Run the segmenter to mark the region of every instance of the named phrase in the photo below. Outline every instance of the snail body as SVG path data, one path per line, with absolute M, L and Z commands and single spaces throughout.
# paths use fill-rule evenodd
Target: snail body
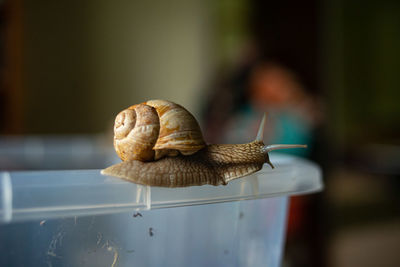
M 268 152 L 277 149 L 306 147 L 302 145 L 275 145 L 265 146 L 262 140 L 266 116 L 262 119 L 256 140 L 245 144 L 216 144 L 206 145 L 202 137 L 199 125 L 193 116 L 183 107 L 174 103 L 163 100 L 152 100 L 144 103 L 132 106 L 117 115 L 114 127 L 114 146 L 117 153 L 124 162 L 119 163 L 102 170 L 101 174 L 119 177 L 139 184 L 166 187 L 182 187 L 207 184 L 214 185 L 226 185 L 229 181 L 257 172 L 266 163 L 273 167 L 269 159 Z

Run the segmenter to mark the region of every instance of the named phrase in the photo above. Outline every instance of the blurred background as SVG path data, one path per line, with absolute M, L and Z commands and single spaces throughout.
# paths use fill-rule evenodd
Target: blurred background
M 152 99 L 168 99 L 187 107 L 198 119 L 208 143 L 246 142 L 254 139 L 262 112 L 267 111 L 269 116 L 265 143 L 308 143 L 309 149 L 302 151 L 286 151 L 311 159 L 323 167 L 326 188 L 323 193 L 292 198 L 283 266 L 400 266 L 400 119 L 400 2 L 395 0 L 365 1 L 324 0 L 296 1 L 227 0 L 205 1 L 198 0 L 146 1 L 86 1 L 2 0 L 0 4 L 0 132 L 3 151 L 16 152 L 9 143 L 35 138 L 34 146 L 41 137 L 56 144 L 63 138 L 87 138 L 111 145 L 113 119 L 119 111 L 133 104 Z M 20 169 L 4 157 L 0 161 L 3 169 Z M 78 146 L 87 157 L 91 155 L 84 147 Z M 101 167 L 94 164 L 70 168 Z

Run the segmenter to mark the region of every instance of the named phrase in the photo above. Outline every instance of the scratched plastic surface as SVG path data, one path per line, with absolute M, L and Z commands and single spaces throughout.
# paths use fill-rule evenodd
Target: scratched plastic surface
M 155 267 L 162 266 L 184 267 L 189 266 L 247 266 L 252 267 L 263 266 L 276 267 L 280 265 L 285 233 L 287 204 L 287 197 L 271 198 L 203 205 L 141 211 L 140 215 L 133 211 L 109 215 L 76 217 L 60 219 L 38 220 L 0 225 L 0 266 L 94 266 L 98 267 L 145 266 Z
M 323 187 L 320 169 L 312 162 L 284 155 L 274 154 L 270 157 L 276 167 L 273 171 L 267 166 L 261 171 L 244 179 L 238 179 L 225 186 L 206 186 L 174 189 L 140 186 L 112 177 L 101 176 L 98 169 L 91 170 L 0 172 L 0 266 L 228 266 L 280 266 L 285 236 L 288 196 L 319 191 Z M 36 152 L 28 149 L 30 154 L 17 164 L 29 164 L 28 169 L 41 169 L 80 168 L 86 166 L 101 166 L 111 163 L 94 149 L 88 154 L 98 157 L 86 162 L 84 158 L 71 160 L 82 145 L 87 154 L 88 140 L 81 140 L 77 146 L 76 140 L 67 144 L 76 148 L 65 153 L 61 145 L 55 150 L 41 147 L 40 142 L 35 142 Z M 16 160 L 22 159 L 16 149 L 7 147 L 6 154 L 12 151 Z M 0 160 L 9 160 L 9 156 L 1 158 L 3 152 L 0 141 Z

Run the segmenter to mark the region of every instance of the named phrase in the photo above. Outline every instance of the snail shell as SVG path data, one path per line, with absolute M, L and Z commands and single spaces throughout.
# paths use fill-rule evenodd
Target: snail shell
M 199 126 L 193 115 L 180 105 L 164 100 L 152 100 L 141 104 L 131 106 L 118 114 L 115 121 L 114 130 L 114 147 L 119 157 L 124 161 L 134 160 L 147 161 L 157 160 L 165 156 L 190 155 L 205 147 L 205 143 Z
M 266 118 L 264 113 L 256 139 L 252 142 L 244 144 L 216 144 L 208 145 L 204 142 L 200 128 L 194 117 L 183 107 L 175 103 L 163 100 L 152 100 L 140 104 L 134 105 L 124 110 L 117 115 L 114 128 L 114 146 L 117 153 L 123 162 L 114 165 L 102 170 L 101 174 L 119 177 L 143 185 L 170 187 L 180 187 L 209 184 L 214 185 L 225 185 L 230 181 L 253 173 L 261 169 L 266 162 L 273 168 L 267 152 L 278 149 L 307 147 L 303 145 L 264 145 L 262 140 Z

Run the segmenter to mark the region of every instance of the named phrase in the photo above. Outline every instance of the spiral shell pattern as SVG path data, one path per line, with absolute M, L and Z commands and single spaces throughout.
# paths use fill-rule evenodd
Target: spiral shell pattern
M 202 149 L 205 145 L 199 125 L 191 113 L 181 106 L 172 102 L 163 100 L 152 100 L 140 104 L 134 105 L 120 112 L 116 118 L 114 128 L 114 147 L 119 157 L 124 161 L 134 160 L 147 161 L 157 160 L 165 156 L 190 155 Z

